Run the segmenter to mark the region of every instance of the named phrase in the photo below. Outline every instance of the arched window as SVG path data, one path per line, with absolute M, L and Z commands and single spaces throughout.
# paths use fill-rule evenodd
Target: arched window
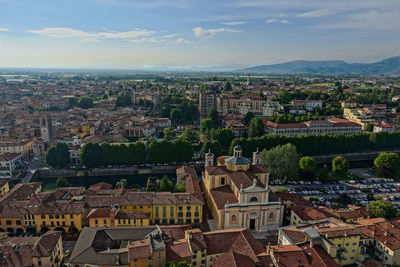
M 232 222 L 235 222 L 236 220 L 236 215 L 232 215 L 231 218 Z
M 225 183 L 225 178 L 223 176 L 221 179 L 221 185 L 224 185 Z
M 274 217 L 274 213 L 272 211 L 269 216 L 270 219 L 273 219 Z
M 256 197 L 251 197 L 250 200 L 250 202 L 257 202 L 258 200 L 258 198 Z

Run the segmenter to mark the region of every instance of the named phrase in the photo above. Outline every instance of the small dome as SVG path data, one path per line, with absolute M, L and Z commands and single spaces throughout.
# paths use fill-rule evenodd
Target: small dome
M 238 145 L 237 145 L 233 148 L 235 149 L 233 150 L 240 151 L 243 149 Z
M 209 149 L 208 153 L 205 154 L 205 156 L 210 157 L 210 156 L 214 156 L 213 152 L 212 154 L 210 150 Z
M 252 153 L 255 155 L 262 155 L 262 154 L 259 150 L 259 148 L 256 148 L 258 149 L 254 152 Z

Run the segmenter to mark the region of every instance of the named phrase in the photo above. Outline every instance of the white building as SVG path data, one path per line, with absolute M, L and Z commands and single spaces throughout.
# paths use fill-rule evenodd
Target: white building
M 22 155 L 17 153 L 3 153 L 1 154 L 0 155 L 0 179 L 10 179 L 12 176 L 14 171 L 22 166 Z

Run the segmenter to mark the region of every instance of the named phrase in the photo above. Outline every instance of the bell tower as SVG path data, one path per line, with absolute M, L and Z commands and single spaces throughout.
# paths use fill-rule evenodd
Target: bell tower
M 255 165 L 261 165 L 262 163 L 262 153 L 260 152 L 259 151 L 258 147 L 256 152 L 253 152 L 253 160 L 252 164 Z
M 214 166 L 214 154 L 210 152 L 210 149 L 208 153 L 206 153 L 205 158 L 205 165 L 206 167 L 213 166 Z

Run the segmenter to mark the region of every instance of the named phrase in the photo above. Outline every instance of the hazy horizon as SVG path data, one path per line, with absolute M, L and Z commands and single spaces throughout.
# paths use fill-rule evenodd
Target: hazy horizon
M 49 68 L 126 69 L 179 68 L 217 66 L 232 66 L 243 67 L 259 65 L 281 63 L 294 60 L 343 60 L 349 63 L 371 63 L 400 54 L 400 3 L 394 0 L 343 0 L 331 1 L 299 0 L 294 2 L 290 0 L 223 0 L 218 2 L 207 0 L 202 1 L 184 0 L 150 0 L 145 2 L 136 0 L 74 0 L 55 3 L 49 0 L 36 1 L 24 0 L 0 0 L 0 8 L 2 12 L 0 19 L 0 68 Z

